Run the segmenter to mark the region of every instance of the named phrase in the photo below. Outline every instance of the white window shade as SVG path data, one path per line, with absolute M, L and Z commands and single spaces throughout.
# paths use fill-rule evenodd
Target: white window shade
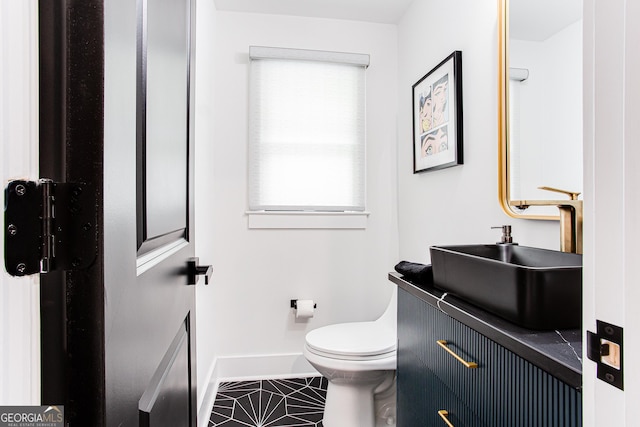
M 365 68 L 368 63 L 367 55 L 287 49 L 257 48 L 251 47 L 249 149 L 249 210 L 363 211 L 365 206 Z

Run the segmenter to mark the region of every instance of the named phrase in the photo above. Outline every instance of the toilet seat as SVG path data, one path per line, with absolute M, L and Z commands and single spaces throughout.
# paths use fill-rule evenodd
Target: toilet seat
M 306 335 L 306 347 L 310 352 L 320 356 L 343 360 L 373 360 L 394 357 L 396 350 L 396 336 L 392 330 L 377 322 L 353 322 L 326 326 L 313 330 Z

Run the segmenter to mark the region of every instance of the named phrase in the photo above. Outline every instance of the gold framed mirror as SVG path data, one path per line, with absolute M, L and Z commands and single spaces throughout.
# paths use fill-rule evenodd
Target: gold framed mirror
M 563 202 L 577 201 L 582 190 L 582 0 L 570 0 L 559 2 L 552 0 L 499 0 L 498 15 L 498 61 L 499 179 L 498 183 L 499 203 L 507 215 L 516 218 L 546 220 L 560 220 Z

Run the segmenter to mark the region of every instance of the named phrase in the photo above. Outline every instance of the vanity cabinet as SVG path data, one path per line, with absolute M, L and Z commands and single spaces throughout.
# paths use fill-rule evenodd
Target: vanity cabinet
M 445 410 L 449 424 L 458 427 L 551 427 L 582 426 L 581 394 L 579 390 L 563 382 L 509 350 L 448 315 L 433 305 L 400 288 L 398 292 L 398 365 L 397 370 L 398 409 L 397 427 L 436 426 L 448 426 L 447 421 L 437 412 Z M 461 362 L 474 362 L 478 367 L 468 367 Z M 460 361 L 443 348 L 443 345 L 458 356 Z M 436 341 L 447 341 L 440 345 Z

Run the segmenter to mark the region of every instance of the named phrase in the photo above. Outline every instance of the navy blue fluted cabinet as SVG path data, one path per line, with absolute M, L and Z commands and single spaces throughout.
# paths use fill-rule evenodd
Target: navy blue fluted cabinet
M 577 427 L 582 425 L 581 392 L 570 386 L 507 349 L 420 299 L 402 289 L 398 289 L 398 404 L 397 427 L 447 427 L 446 422 L 438 412 L 446 410 L 448 420 L 454 427 Z M 447 341 L 444 345 L 464 361 L 477 363 L 477 368 L 468 368 L 438 344 L 438 340 Z

